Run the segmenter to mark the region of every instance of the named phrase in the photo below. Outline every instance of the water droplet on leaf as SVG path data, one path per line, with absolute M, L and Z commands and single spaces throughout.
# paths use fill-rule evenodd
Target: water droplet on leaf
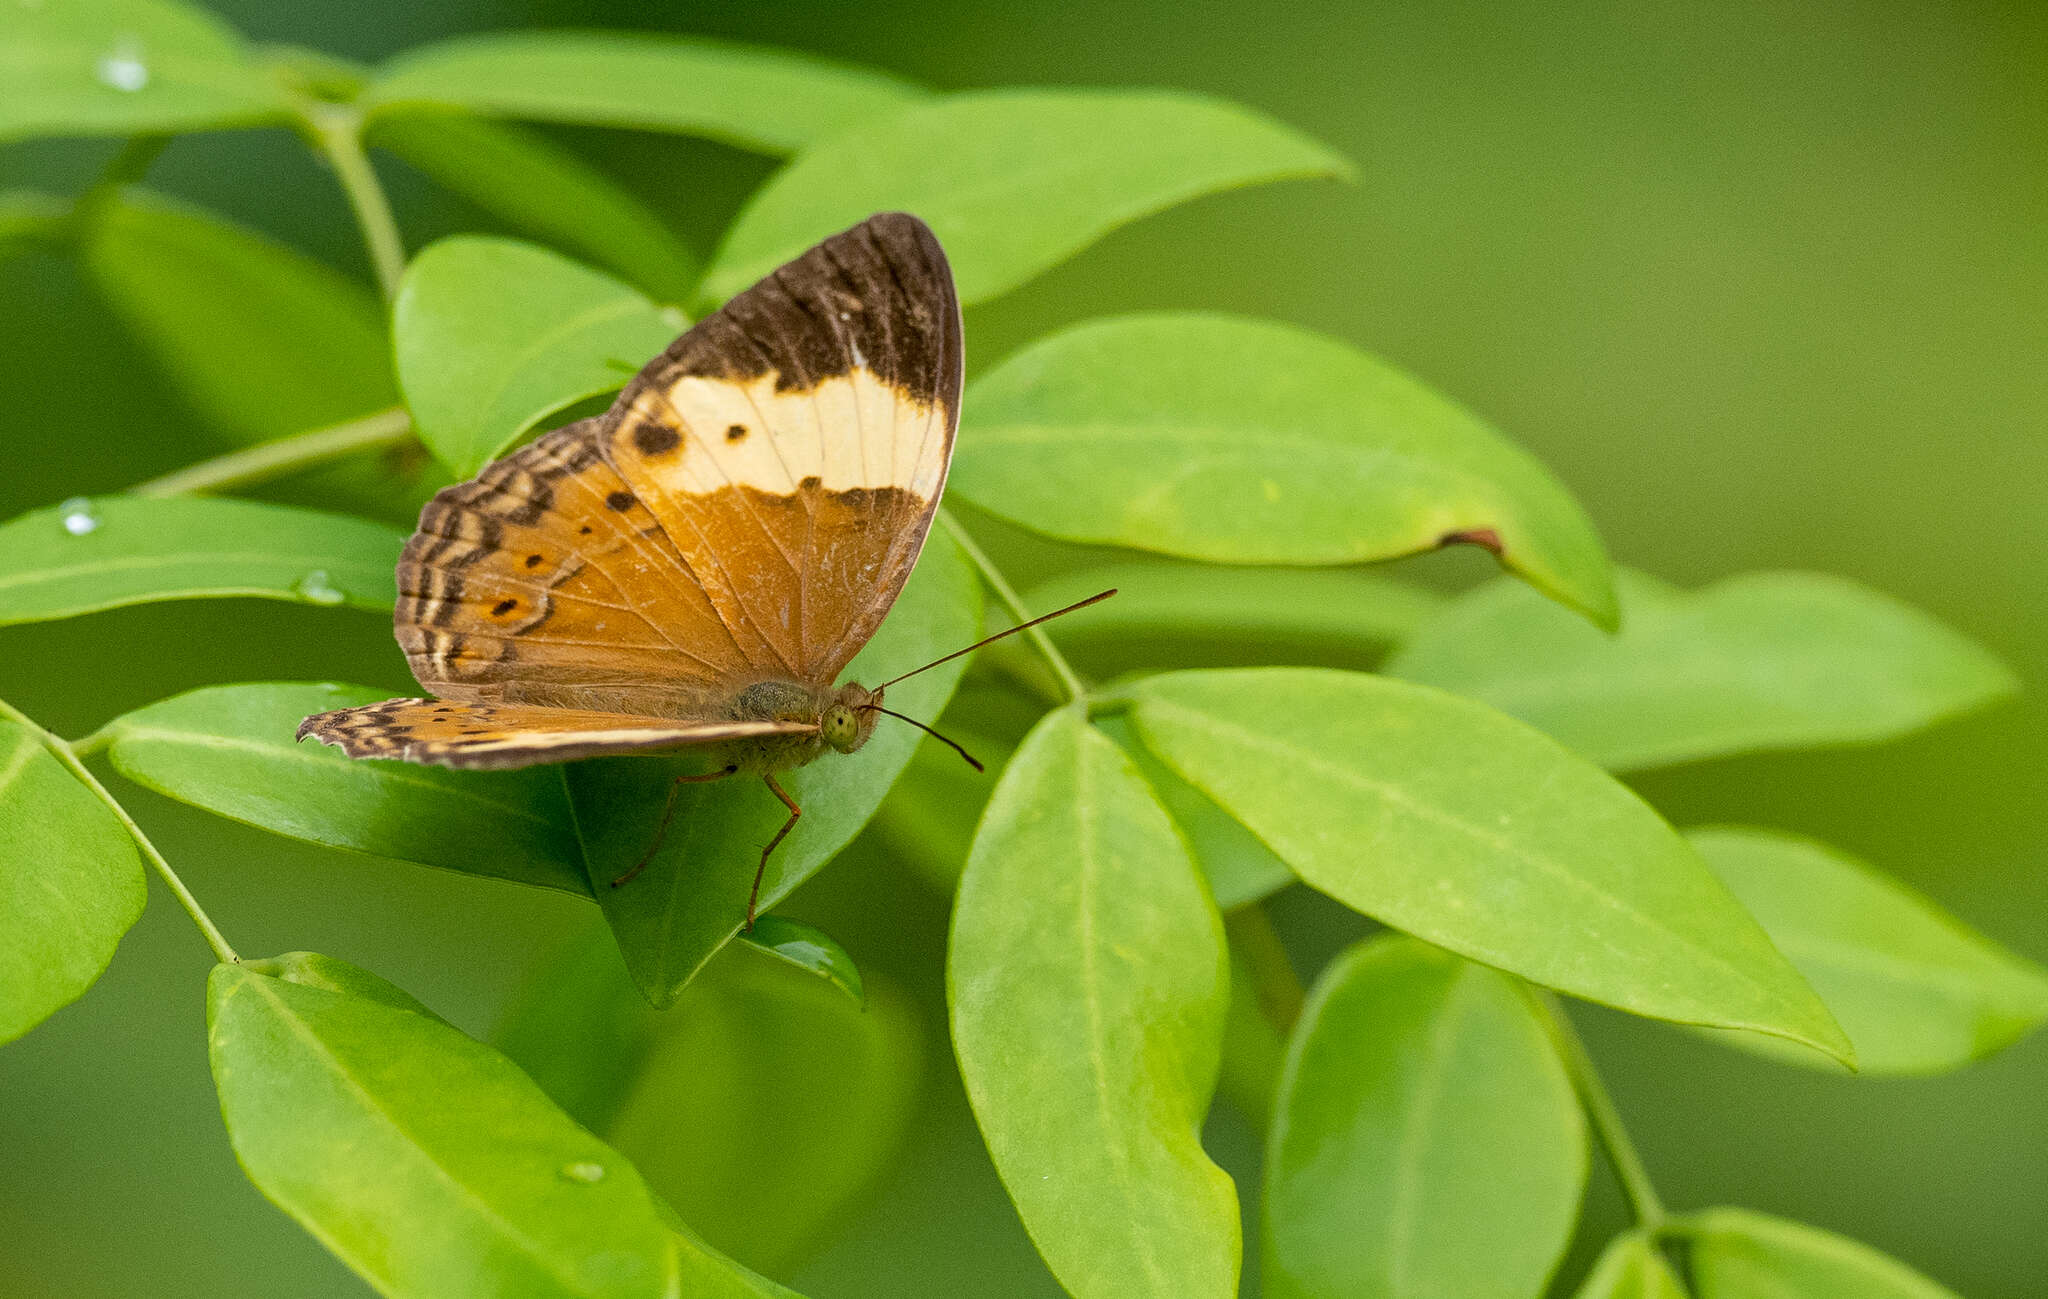
M 59 507 L 62 526 L 67 534 L 74 536 L 83 536 L 96 531 L 101 525 L 102 521 L 93 502 L 86 497 L 73 497 L 63 502 Z
M 137 92 L 146 87 L 150 79 L 150 72 L 142 57 L 140 47 L 133 40 L 121 40 L 111 51 L 100 58 L 96 66 L 96 75 L 103 84 L 123 92 Z
M 607 1173 L 603 1165 L 593 1162 L 578 1162 L 563 1166 L 560 1171 L 563 1177 L 570 1180 L 586 1183 L 595 1183 L 601 1181 Z
M 338 605 L 345 601 L 347 595 L 333 585 L 326 570 L 315 570 L 307 574 L 294 584 L 293 591 L 308 602 L 321 605 Z

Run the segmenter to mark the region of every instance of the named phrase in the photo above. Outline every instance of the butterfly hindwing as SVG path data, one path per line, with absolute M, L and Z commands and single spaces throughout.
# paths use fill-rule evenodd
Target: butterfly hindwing
M 297 734 L 339 747 L 351 757 L 400 759 L 463 768 L 508 768 L 613 754 L 673 752 L 679 749 L 773 736 L 815 733 L 816 726 L 788 721 L 705 721 L 671 720 L 568 709 L 457 703 L 438 699 L 394 699 L 374 704 L 317 714 L 304 720 Z
M 605 454 L 666 533 L 734 634 L 755 633 L 771 647 L 778 667 L 796 679 L 828 685 L 879 625 L 918 557 L 943 488 L 957 421 L 963 361 L 959 308 L 945 257 L 925 224 L 905 214 L 881 214 L 821 244 L 738 296 L 676 341 L 628 386 L 608 419 Z

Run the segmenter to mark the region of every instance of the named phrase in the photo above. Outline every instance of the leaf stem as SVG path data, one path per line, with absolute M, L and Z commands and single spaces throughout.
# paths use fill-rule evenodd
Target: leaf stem
M 394 299 L 406 264 L 406 252 L 390 203 L 362 145 L 362 113 L 350 106 L 308 101 L 300 105 L 300 117 L 315 148 L 330 163 L 358 221 L 385 300 Z
M 87 768 L 71 745 L 4 700 L 0 700 L 0 716 L 18 723 L 33 733 L 48 751 L 109 808 L 203 934 L 219 961 L 226 963 L 240 963 L 240 958 L 171 866 L 124 807 Z
M 1224 913 L 1225 930 L 1231 952 L 1241 960 L 1250 976 L 1261 1012 L 1284 1039 L 1291 1032 L 1305 1002 L 1304 989 L 1263 902 L 1253 902 Z
M 235 487 L 267 480 L 297 469 L 363 451 L 404 444 L 413 438 L 412 420 L 404 410 L 395 407 L 346 422 L 270 441 L 195 464 L 130 488 L 132 495 L 163 497 Z
M 1019 623 L 1028 621 L 1034 616 L 993 561 L 944 505 L 937 510 L 939 519 L 974 564 L 998 599 Z M 1069 702 L 1079 702 L 1086 698 L 1087 690 L 1074 670 L 1041 627 L 1033 627 L 1023 633 L 1054 673 Z
M 1640 1228 L 1653 1237 L 1665 1229 L 1669 1216 L 1649 1177 L 1647 1169 L 1583 1041 L 1555 994 L 1539 989 L 1535 992 L 1547 1013 L 1552 1034 L 1562 1057 L 1563 1063 L 1598 1138 L 1609 1159 Z

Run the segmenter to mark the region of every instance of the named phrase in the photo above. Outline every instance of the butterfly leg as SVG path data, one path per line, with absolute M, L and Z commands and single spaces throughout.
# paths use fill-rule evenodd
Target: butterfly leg
M 802 814 L 802 809 L 775 780 L 772 774 L 764 774 L 764 780 L 768 787 L 790 811 L 790 816 L 762 851 L 747 909 L 745 928 L 750 932 L 754 925 L 760 890 L 767 862 L 771 853 L 795 826 Z
M 654 839 L 643 855 L 629 871 L 611 881 L 612 888 L 620 887 L 634 879 L 649 865 L 662 843 L 674 813 L 679 787 L 684 784 L 705 783 L 722 779 L 737 773 L 737 765 L 729 765 L 714 772 L 697 775 L 676 776 L 670 784 L 664 808 Z

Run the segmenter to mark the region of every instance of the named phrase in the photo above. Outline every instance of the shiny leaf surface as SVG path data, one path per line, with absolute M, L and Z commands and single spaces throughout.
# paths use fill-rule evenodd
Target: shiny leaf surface
M 1215 1083 L 1229 987 L 1220 920 L 1177 833 L 1126 754 L 1071 709 L 1048 715 L 1012 759 L 983 819 L 957 895 L 949 947 L 948 984 L 954 1043 L 971 1103 L 997 1170 L 1042 1256 L 1074 1296 L 1229 1296 L 1236 1291 L 1240 1251 L 1238 1208 L 1231 1181 L 1200 1147 L 1199 1128 Z
M 254 61 L 242 37 L 201 7 L 164 0 L 54 0 L 48 3 L 13 3 L 0 10 L 0 139 L 34 136 L 123 135 L 192 131 L 281 120 L 287 111 L 282 94 Z
M 1956 1299 L 1955 1293 L 1866 1245 L 1829 1232 L 1742 1209 L 1720 1208 L 1689 1216 L 1682 1226 L 1690 1247 L 1688 1256 L 1698 1299 L 1878 1299 Z
M 409 265 L 393 308 L 393 329 L 398 377 L 421 438 L 441 461 L 459 475 L 472 475 L 548 416 L 585 399 L 618 390 L 687 325 L 626 284 L 529 243 L 482 236 L 456 236 L 427 247 Z
M 1280 323 L 1208 314 L 1145 314 L 1085 322 L 1028 346 L 976 380 L 969 398 L 952 488 L 982 508 L 1050 536 L 1237 564 L 1348 564 L 1409 554 L 1457 541 L 1479 541 L 1543 592 L 1607 623 L 1615 617 L 1610 571 L 1601 541 L 1580 506 L 1541 464 L 1472 415 L 1386 363 L 1336 340 Z
M 1622 630 L 1611 638 L 1566 616 L 1509 583 L 1488 584 L 1465 596 L 1402 648 L 1387 672 L 1477 698 L 1548 732 L 1574 749 L 1615 770 L 1634 770 L 1743 752 L 1871 742 L 1893 738 L 2006 696 L 2018 687 L 2010 671 L 1976 644 L 1908 605 L 1847 580 L 1817 573 L 1746 573 L 1689 593 L 1640 574 L 1625 574 Z
M 358 988 L 337 992 L 331 974 L 316 984 L 295 982 L 291 967 L 268 973 L 250 966 L 219 965 L 208 984 L 209 1055 L 231 1143 L 250 1180 L 341 1259 L 386 1295 L 440 1299 L 505 1295 L 654 1298 L 677 1291 L 675 1247 L 638 1172 L 624 1157 L 576 1125 L 506 1058 L 436 1019 Z
M 1771 830 L 1724 827 L 1690 831 L 1687 838 L 1821 996 L 1855 1045 L 1858 1070 L 1872 1074 L 1925 1074 L 1957 1069 L 2003 1048 L 2048 1020 L 2048 972 L 1971 929 L 1932 902 L 1866 864 L 1818 842 Z M 1725 1034 L 1721 1040 L 1834 1072 L 1838 1066 L 1809 1050 L 1749 1034 Z
M 0 1043 L 12 1041 L 85 992 L 106 968 L 120 939 L 141 914 L 146 896 L 142 864 L 130 835 L 111 811 L 46 749 L 38 736 L 18 723 L 0 718 L 0 932 L 7 936 L 0 944 Z
M 1540 1008 L 1520 982 L 1410 938 L 1369 939 L 1336 958 L 1320 977 L 1296 1027 L 1276 1101 L 1267 1157 L 1264 1223 L 1267 1293 L 1278 1299 L 1518 1299 L 1541 1294 L 1572 1235 L 1588 1169 L 1587 1125 Z
M 1136 725 L 1146 744 L 1251 829 L 1308 883 L 1358 910 L 1445 948 L 1575 995 L 1653 1017 L 1752 1029 L 1809 1043 L 1845 1059 L 1850 1046 L 1819 999 L 1687 843 L 1631 791 L 1550 739 L 1485 707 L 1439 691 L 1360 673 L 1277 668 L 1164 674 L 1134 687 Z
M 922 96 L 918 87 L 877 71 L 770 47 L 634 33 L 553 31 L 470 35 L 410 50 L 384 67 L 365 97 L 376 115 L 393 106 L 439 105 L 541 120 L 668 131 L 700 136 L 771 154 L 787 153 L 863 118 Z
M 974 92 L 940 97 L 867 119 L 808 148 L 765 186 L 739 215 L 714 259 L 703 289 L 712 301 L 730 297 L 824 238 L 883 210 L 909 211 L 928 222 L 946 249 L 963 303 L 977 303 L 1006 293 L 1124 224 L 1202 195 L 1282 179 L 1349 175 L 1349 164 L 1321 145 L 1251 109 L 1205 96 L 1167 91 L 1039 89 Z
M 405 537 L 393 528 L 348 516 L 230 499 L 110 496 L 75 500 L 30 512 L 0 525 L 0 625 L 63 618 L 131 604 L 191 598 L 250 596 L 319 605 L 388 610 L 396 600 L 394 566 Z

